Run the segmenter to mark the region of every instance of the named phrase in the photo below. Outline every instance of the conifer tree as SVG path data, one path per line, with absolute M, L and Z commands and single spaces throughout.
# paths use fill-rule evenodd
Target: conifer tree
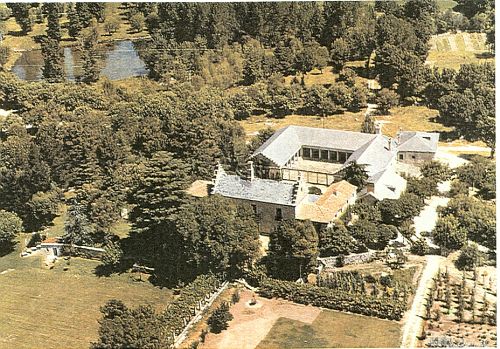
M 83 63 L 83 75 L 80 77 L 81 81 L 89 84 L 95 82 L 99 79 L 99 75 L 100 71 L 98 63 L 97 41 L 98 39 L 97 23 L 94 20 L 90 27 L 85 30 L 82 36 L 82 46 L 81 48 L 83 53 L 82 57 Z
M 48 37 L 44 37 L 41 43 L 42 53 L 44 60 L 44 65 L 42 70 L 44 79 L 51 83 L 58 82 L 62 82 L 64 79 L 64 73 L 63 64 L 64 56 L 58 40 L 53 38 Z
M 366 114 L 365 117 L 364 121 L 362 125 L 361 130 L 362 133 L 375 134 L 376 132 L 375 126 L 375 122 L 374 118 L 370 114 Z

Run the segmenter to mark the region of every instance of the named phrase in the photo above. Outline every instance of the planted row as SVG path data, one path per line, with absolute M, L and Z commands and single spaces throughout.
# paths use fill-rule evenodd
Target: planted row
M 260 295 L 269 298 L 281 298 L 302 304 L 317 306 L 335 310 L 344 311 L 391 320 L 400 320 L 405 310 L 405 303 L 397 299 L 387 298 L 379 298 L 369 295 L 359 294 L 355 294 L 333 289 L 311 285 L 304 285 L 289 281 L 285 281 L 272 279 L 265 279 L 259 290 Z

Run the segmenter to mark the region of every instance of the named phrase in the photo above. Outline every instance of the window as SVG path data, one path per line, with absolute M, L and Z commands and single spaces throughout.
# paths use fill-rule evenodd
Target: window
M 252 206 L 253 212 L 255 214 L 257 214 L 257 206 L 254 204 L 250 205 Z
M 428 136 L 424 136 L 423 138 L 429 141 L 432 139 Z
M 321 159 L 325 161 L 329 160 L 328 159 L 328 150 L 321 150 Z
M 415 155 L 410 156 L 413 158 L 411 159 L 416 159 Z
M 329 158 L 331 162 L 333 162 L 337 161 L 337 152 L 333 151 L 329 151 Z
M 343 163 L 347 160 L 346 155 L 347 154 L 343 152 L 339 152 L 339 162 Z
M 312 149 L 312 158 L 315 159 L 319 159 L 319 150 L 317 149 Z
M 310 158 L 311 156 L 311 149 L 309 148 L 303 148 L 303 157 L 306 158 Z
M 399 160 L 403 160 L 404 159 L 404 155 L 403 154 L 399 154 Z
M 276 221 L 280 221 L 283 220 L 282 209 L 280 208 L 276 208 L 276 212 L 275 219 Z

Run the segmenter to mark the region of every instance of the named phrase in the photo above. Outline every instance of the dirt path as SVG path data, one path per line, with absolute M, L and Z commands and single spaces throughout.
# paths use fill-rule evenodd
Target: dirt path
M 405 316 L 404 322 L 401 348 L 412 348 L 416 347 L 417 340 L 417 336 L 419 336 L 422 328 L 423 320 L 423 315 L 425 312 L 425 301 L 427 294 L 432 282 L 432 278 L 437 274 L 440 264 L 444 258 L 439 256 L 429 255 L 427 258 L 427 262 L 422 272 L 418 286 L 410 311 Z
M 449 198 L 438 196 L 433 196 L 428 200 L 426 200 L 426 205 L 420 213 L 419 216 L 414 217 L 414 225 L 417 236 L 420 236 L 422 232 L 431 232 L 434 228 L 436 224 L 438 217 L 437 208 L 440 206 L 445 206 L 448 204 Z

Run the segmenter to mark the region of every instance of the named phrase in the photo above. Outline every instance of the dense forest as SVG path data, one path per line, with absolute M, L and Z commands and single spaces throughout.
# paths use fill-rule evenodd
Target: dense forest
M 248 208 L 230 204 L 217 197 L 196 201 L 187 198 L 184 189 L 195 179 L 211 179 L 217 162 L 224 164 L 230 172 L 244 173 L 247 156 L 270 135 L 268 130 L 247 143 L 245 133 L 238 121 L 255 114 L 278 118 L 291 114 L 325 116 L 363 108 L 369 100 L 376 100 L 386 112 L 392 105 L 420 103 L 438 109 L 441 123 L 455 127 L 455 136 L 473 140 L 482 140 L 494 150 L 495 71 L 493 64 L 463 65 L 459 71 L 432 69 L 425 65 L 431 34 L 452 30 L 485 31 L 492 46 L 494 2 L 459 0 L 455 17 L 439 10 L 434 0 L 404 2 L 244 3 L 123 3 L 130 22 L 148 30 L 149 38 L 135 42 L 149 70 L 150 83 L 141 82 L 142 90 L 100 78 L 95 55 L 97 42 L 96 23 L 106 22 L 103 3 L 51 4 L 7 4 L 10 12 L 25 33 L 29 33 L 38 15 L 47 20 L 46 34 L 38 38 L 44 57 L 43 82 L 23 82 L 8 72 L 0 73 L 0 107 L 16 113 L 2 121 L 0 151 L 0 209 L 16 215 L 13 219 L 19 232 L 19 217 L 26 231 L 37 231 L 51 224 L 63 201 L 68 207 L 64 238 L 68 242 L 107 246 L 107 271 L 127 267 L 133 259 L 157 267 L 159 279 L 174 281 L 181 277 L 188 279 L 209 271 L 239 273 L 258 256 L 256 228 Z M 309 226 L 282 226 L 282 233 L 299 231 L 317 242 L 303 251 L 296 263 L 307 268 L 318 254 L 339 254 L 371 248 L 382 249 L 413 213 L 418 212 L 436 179 L 414 183 L 400 200 L 383 202 L 372 210 L 373 217 L 367 217 L 348 229 L 341 225 L 323 232 L 312 232 Z M 76 83 L 63 81 L 60 13 L 68 13 L 67 30 L 78 42 L 83 53 L 83 74 Z M 334 84 L 306 86 L 303 78 L 313 69 L 321 69 L 331 65 L 339 75 Z M 109 230 L 125 208 L 130 209 L 129 220 L 132 225 L 130 236 L 119 241 Z M 268 265 L 271 273 L 283 278 L 295 278 L 295 272 L 281 276 L 279 244 Z M 358 76 L 377 79 L 383 89 L 375 93 L 356 80 Z M 346 67 L 346 63 L 354 60 L 366 62 L 360 67 Z M 488 181 L 485 196 L 494 191 Z M 284 76 L 295 76 L 291 83 L 285 83 Z M 400 220 L 394 221 L 394 212 L 402 212 Z M 226 217 L 224 227 L 215 217 Z M 69 197 L 62 196 L 69 189 L 74 193 Z M 207 239 L 213 242 L 210 248 L 203 244 Z

